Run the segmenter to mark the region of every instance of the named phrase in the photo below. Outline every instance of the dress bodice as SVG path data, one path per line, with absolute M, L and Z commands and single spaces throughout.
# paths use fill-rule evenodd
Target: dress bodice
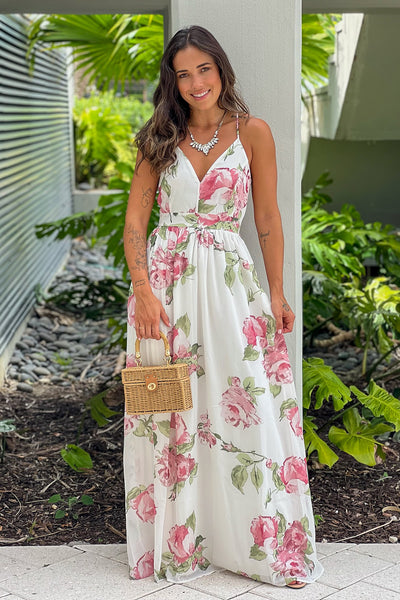
M 157 192 L 157 201 L 160 208 L 160 223 L 176 223 L 178 219 L 182 224 L 215 228 L 239 230 L 246 208 L 251 180 L 249 164 L 247 156 L 238 134 L 233 143 L 221 154 L 217 158 L 200 181 L 190 161 L 182 150 L 178 147 L 176 151 L 176 161 L 161 174 Z

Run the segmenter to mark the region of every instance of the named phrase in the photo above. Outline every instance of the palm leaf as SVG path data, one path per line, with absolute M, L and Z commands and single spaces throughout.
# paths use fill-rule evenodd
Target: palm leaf
M 323 359 L 313 357 L 303 361 L 303 406 L 309 409 L 313 392 L 315 393 L 315 408 L 319 409 L 325 401 L 333 400 L 334 411 L 342 410 L 343 406 L 352 400 L 350 390 L 339 378 L 332 370 L 329 366 L 325 365 Z
M 317 427 L 310 416 L 306 415 L 303 419 L 304 441 L 305 447 L 307 451 L 307 456 L 310 456 L 313 451 L 316 451 L 318 455 L 318 461 L 322 464 L 326 464 L 331 468 L 338 459 L 338 455 L 327 445 L 325 441 L 320 438 L 316 432 Z
M 335 444 L 338 448 L 354 457 L 357 461 L 370 466 L 376 465 L 375 452 L 377 448 L 377 443 L 374 437 L 393 430 L 391 426 L 383 423 L 379 423 L 374 425 L 370 423 L 363 423 L 357 408 L 353 408 L 343 415 L 343 423 L 346 428 L 346 430 L 333 426 L 330 428 L 328 436 L 330 441 Z
M 368 395 L 361 392 L 356 386 L 350 386 L 351 390 L 362 404 L 366 406 L 376 417 L 383 416 L 388 423 L 392 423 L 395 427 L 396 431 L 400 431 L 400 401 L 388 392 L 379 386 L 372 380 L 371 380 L 368 387 Z

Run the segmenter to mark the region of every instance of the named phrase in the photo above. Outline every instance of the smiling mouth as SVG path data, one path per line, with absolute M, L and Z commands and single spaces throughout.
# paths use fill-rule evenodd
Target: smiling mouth
M 207 95 L 210 91 L 211 90 L 207 90 L 199 94 L 191 94 L 194 98 L 199 99 L 200 99 Z

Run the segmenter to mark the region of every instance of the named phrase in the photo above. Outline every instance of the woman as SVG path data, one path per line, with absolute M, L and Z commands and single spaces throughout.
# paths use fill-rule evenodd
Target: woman
M 248 109 L 234 88 L 235 78 L 226 54 L 208 30 L 195 26 L 177 32 L 168 45 L 161 63 L 160 81 L 154 96 L 155 113 L 137 136 L 138 158 L 129 198 L 124 239 L 133 292 L 129 299 L 127 366 L 134 366 L 134 340 L 139 337 L 145 365 L 161 363 L 163 344 L 158 341 L 160 329 L 168 335 L 174 359 L 189 363 L 194 408 L 187 412 L 164 415 L 126 416 L 124 457 L 128 552 L 131 578 L 150 576 L 175 582 L 188 581 L 221 567 L 273 585 L 299 587 L 318 578 L 323 570 L 316 557 L 314 526 L 300 416 L 283 334 L 292 331 L 294 316 L 282 291 L 283 245 L 281 221 L 276 199 L 276 167 L 274 141 L 267 123 L 248 115 Z M 249 253 L 238 232 L 246 207 L 251 182 L 255 219 L 270 289 L 270 300 L 261 288 Z M 146 243 L 147 226 L 155 196 L 160 209 L 160 221 Z

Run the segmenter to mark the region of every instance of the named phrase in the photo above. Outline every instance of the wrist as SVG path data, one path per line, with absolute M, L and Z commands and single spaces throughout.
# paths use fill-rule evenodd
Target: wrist
M 149 281 L 147 277 L 145 278 L 138 279 L 132 281 L 133 292 L 136 297 L 139 298 L 143 298 L 148 297 L 153 294 Z

